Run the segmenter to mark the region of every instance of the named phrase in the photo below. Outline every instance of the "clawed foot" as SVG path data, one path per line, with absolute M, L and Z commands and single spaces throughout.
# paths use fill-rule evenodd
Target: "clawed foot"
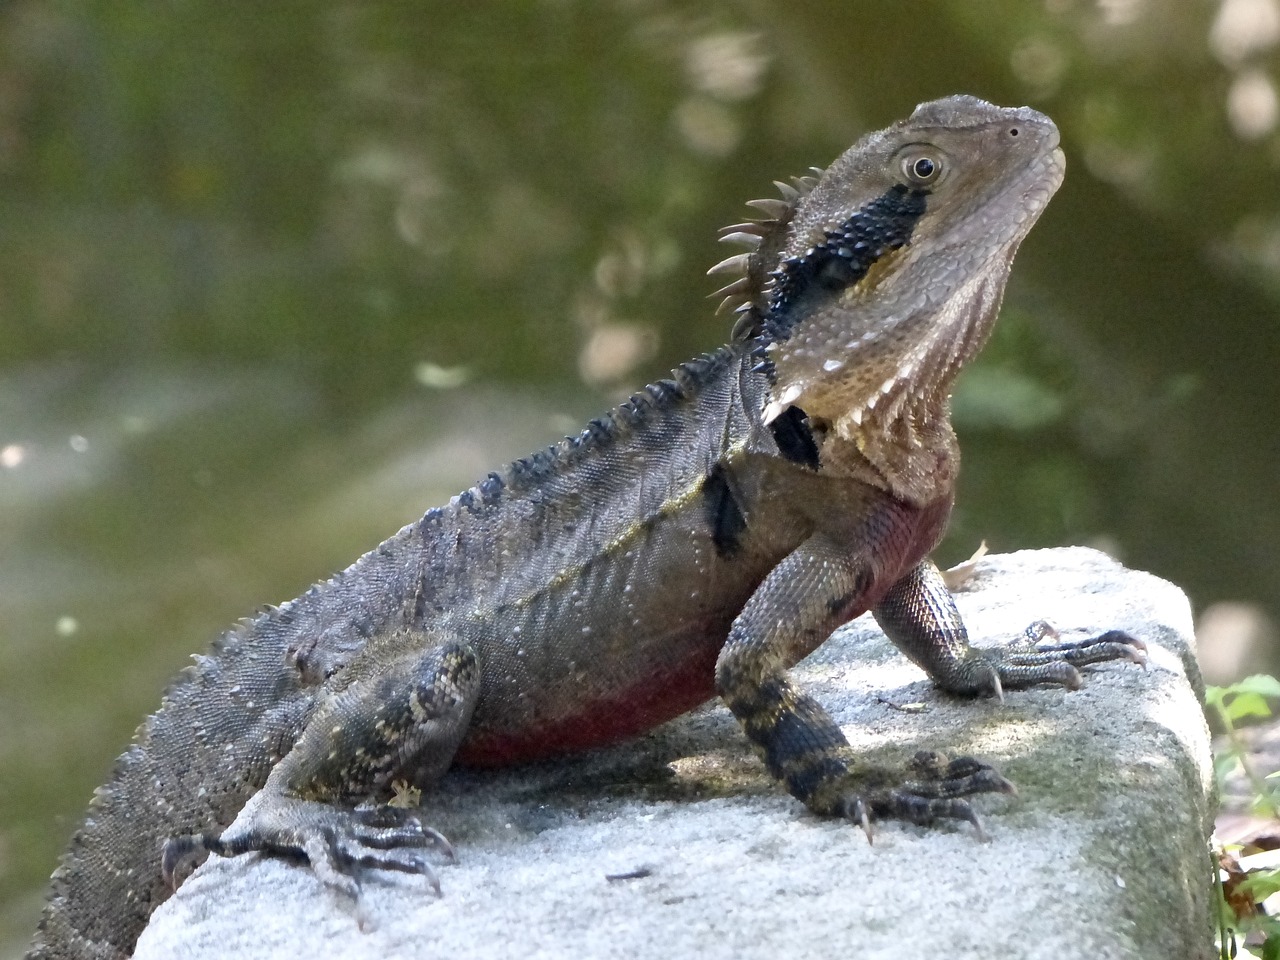
M 438 897 L 442 891 L 434 869 L 418 851 L 436 847 L 450 863 L 457 860 L 452 846 L 444 836 L 402 809 L 385 806 L 344 809 L 313 801 L 259 794 L 252 802 L 259 806 L 243 826 L 234 826 L 221 834 L 199 834 L 167 840 L 162 852 L 162 873 L 172 888 L 181 881 L 185 867 L 204 852 L 230 857 L 255 850 L 308 861 L 317 877 L 328 886 L 356 900 L 363 873 L 371 868 L 423 875 Z
M 946 819 L 967 821 L 973 825 L 979 839 L 986 842 L 989 838 L 976 811 L 965 797 L 979 793 L 1000 793 L 1016 795 L 1016 788 L 990 765 L 971 757 L 961 757 L 950 761 L 943 755 L 930 751 L 919 751 L 906 766 L 906 777 L 895 785 L 879 785 L 873 788 L 844 793 L 839 804 L 839 813 L 863 829 L 870 844 L 873 840 L 870 823 L 872 819 L 900 819 L 923 826 Z
M 1055 684 L 1074 690 L 1080 687 L 1082 678 L 1078 668 L 1088 664 L 1117 660 L 1128 660 L 1146 668 L 1146 643 L 1120 630 L 1112 630 L 1095 637 L 1078 641 L 1043 643 L 1046 638 L 1058 639 L 1058 632 L 1049 622 L 1041 620 L 1029 625 L 1019 642 L 1006 648 L 974 650 L 970 682 L 954 692 L 985 693 L 1003 700 L 1004 689 L 1017 689 L 1039 684 Z

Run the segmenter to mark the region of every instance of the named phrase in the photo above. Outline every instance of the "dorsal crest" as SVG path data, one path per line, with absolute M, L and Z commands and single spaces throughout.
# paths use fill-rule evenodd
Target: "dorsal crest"
M 723 298 L 717 309 L 717 314 L 731 311 L 738 315 L 731 334 L 734 340 L 748 339 L 761 334 L 768 311 L 774 277 L 794 214 L 800 201 L 815 187 L 825 170 L 813 166 L 811 174 L 793 178 L 790 183 L 774 181 L 780 195 L 748 201 L 748 205 L 766 216 L 727 226 L 720 231 L 719 241 L 748 247 L 747 252 L 728 257 L 708 270 L 708 275 L 729 274 L 735 278 L 709 296 Z

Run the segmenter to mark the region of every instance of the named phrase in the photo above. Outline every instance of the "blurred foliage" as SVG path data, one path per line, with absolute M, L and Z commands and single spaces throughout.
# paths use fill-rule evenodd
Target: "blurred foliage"
M 1226 687 L 1207 686 L 1204 701 L 1211 720 L 1222 733 L 1215 745 L 1214 768 L 1218 794 L 1224 801 L 1224 812 L 1236 813 L 1236 826 L 1231 832 L 1242 835 L 1239 840 L 1224 841 L 1221 825 L 1215 835 L 1214 851 L 1217 942 L 1221 958 L 1252 957 L 1270 960 L 1280 957 L 1280 921 L 1275 916 L 1275 895 L 1280 892 L 1280 869 L 1275 846 L 1278 817 L 1276 772 L 1264 774 L 1256 768 L 1260 758 L 1257 744 L 1251 745 L 1243 735 L 1243 728 L 1250 723 L 1273 721 L 1271 703 L 1280 697 L 1280 681 L 1269 675 L 1252 675 Z M 1245 782 L 1243 799 L 1232 777 Z M 1247 818 L 1247 827 L 1238 826 L 1241 817 Z M 1245 810 L 1238 809 L 1244 799 Z
M 41 885 L 92 788 L 182 659 L 256 602 L 287 598 L 505 458 L 550 440 L 611 400 L 725 337 L 727 322 L 713 317 L 703 270 L 723 256 L 714 233 L 778 178 L 827 162 L 861 133 L 905 115 L 916 102 L 959 91 L 1040 107 L 1060 122 L 1070 163 L 1067 183 L 1023 249 L 997 335 L 955 398 L 966 466 L 945 560 L 962 558 L 983 537 L 996 549 L 1090 541 L 1185 585 L 1198 603 L 1237 598 L 1280 610 L 1280 507 L 1274 494 L 1280 285 L 1280 145 L 1276 84 L 1279 0 L 955 0 L 925 4 L 759 0 L 528 0 L 454 5 L 426 2 L 104 4 L 13 0 L 0 7 L 0 618 L 0 903 L 0 931 L 28 932 Z

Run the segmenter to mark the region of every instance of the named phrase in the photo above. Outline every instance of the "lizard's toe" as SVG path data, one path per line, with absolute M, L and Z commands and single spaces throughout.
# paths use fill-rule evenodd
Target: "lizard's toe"
M 308 861 L 321 882 L 352 899 L 358 897 L 362 876 L 371 869 L 423 875 L 438 895 L 441 887 L 437 875 L 419 851 L 435 847 L 450 861 L 457 861 L 453 847 L 441 833 L 422 824 L 412 813 L 395 808 L 385 809 L 364 808 L 348 809 L 277 794 L 258 794 L 252 813 L 220 836 L 206 835 L 174 838 L 165 845 L 161 861 L 167 878 L 172 876 L 187 861 L 205 851 L 228 857 L 255 850 Z
M 370 870 L 381 870 L 419 875 L 424 877 L 438 897 L 442 893 L 439 878 L 427 860 L 411 850 L 402 848 L 384 848 L 367 845 L 355 837 L 348 836 L 333 838 L 326 859 L 330 858 L 337 866 L 340 879 L 334 884 L 318 869 L 316 874 L 342 892 L 347 892 L 349 886 L 354 883 L 357 891 L 364 872 Z
M 457 862 L 456 852 L 450 841 L 440 832 L 421 823 L 416 816 L 407 815 L 394 825 L 379 823 L 370 826 L 360 817 L 351 830 L 351 837 L 374 849 L 415 848 L 436 847 L 450 862 Z
M 862 826 L 869 842 L 873 839 L 869 822 L 873 819 L 897 819 L 928 826 L 942 820 L 962 820 L 973 824 L 979 838 L 985 841 L 988 837 L 978 814 L 966 797 L 984 793 L 1000 793 L 1016 795 L 1016 788 L 990 764 L 972 757 L 949 758 L 933 751 L 919 751 L 905 766 L 902 778 L 889 778 L 882 772 L 863 784 L 853 783 L 840 800 L 836 811 L 852 823 Z
M 894 818 L 901 819 L 923 826 L 929 826 L 942 819 L 963 820 L 972 824 L 979 840 L 986 843 L 990 839 L 977 812 L 966 799 L 955 797 L 928 797 L 922 796 L 905 788 L 893 792 L 887 801 Z
M 948 761 L 945 756 L 931 751 L 919 751 L 907 765 L 907 771 L 915 776 L 903 782 L 899 788 L 921 798 L 936 799 L 960 797 L 980 793 L 995 793 L 1016 794 L 1016 788 L 991 765 L 972 757 L 961 757 Z
M 1128 660 L 1146 668 L 1147 646 L 1143 641 L 1119 630 L 1110 630 L 1098 636 L 1077 641 L 1047 643 L 1029 642 L 1004 649 L 982 651 L 982 655 L 992 661 L 1003 685 L 1013 688 L 1045 683 L 1057 684 L 1073 690 L 1078 689 L 1082 681 L 1078 668 L 1090 664 L 1118 660 Z M 1057 632 L 1043 621 L 1037 621 L 1023 634 L 1028 642 L 1040 636 L 1057 638 Z
M 1073 664 L 1048 653 L 1039 651 L 1033 654 L 1012 654 L 1000 662 L 997 668 L 1002 683 L 1012 689 L 1042 684 L 1051 684 L 1061 686 L 1069 690 L 1079 689 L 1083 681 L 1081 674 Z

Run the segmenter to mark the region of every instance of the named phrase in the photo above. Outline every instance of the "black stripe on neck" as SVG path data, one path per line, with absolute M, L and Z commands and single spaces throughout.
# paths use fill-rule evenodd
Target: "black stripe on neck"
M 800 321 L 819 303 L 835 296 L 864 277 L 878 259 L 909 242 L 915 225 L 925 211 L 927 192 L 896 185 L 889 191 L 862 207 L 837 228 L 825 232 L 825 238 L 799 256 L 785 259 L 773 275 L 770 300 L 762 332 L 765 340 L 775 342 L 786 340 Z

